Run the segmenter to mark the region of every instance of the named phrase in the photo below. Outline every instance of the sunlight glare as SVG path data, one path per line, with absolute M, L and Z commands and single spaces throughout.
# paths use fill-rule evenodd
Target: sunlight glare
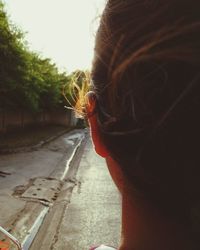
M 17 0 L 5 0 L 6 8 L 10 17 L 10 20 L 27 33 L 25 37 L 29 45 L 30 49 L 39 52 L 42 56 L 50 58 L 55 62 L 58 68 L 70 72 L 76 69 L 88 69 L 90 68 L 93 55 L 94 39 L 100 14 L 102 11 L 105 4 L 105 0 Z

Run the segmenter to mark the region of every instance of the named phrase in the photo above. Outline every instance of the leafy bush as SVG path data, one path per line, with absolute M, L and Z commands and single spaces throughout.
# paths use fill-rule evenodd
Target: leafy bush
M 49 58 L 42 58 L 39 54 L 32 52 L 28 47 L 24 38 L 24 33 L 12 24 L 10 23 L 7 15 L 4 9 L 4 4 L 0 1 L 0 109 L 4 110 L 9 109 L 21 109 L 36 112 L 43 110 L 59 108 L 63 108 L 66 103 L 62 93 L 63 88 L 71 81 L 70 77 L 65 73 L 60 73 L 55 64 L 53 64 Z

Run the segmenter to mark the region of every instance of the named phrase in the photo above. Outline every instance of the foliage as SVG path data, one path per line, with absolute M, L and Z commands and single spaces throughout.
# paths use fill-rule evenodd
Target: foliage
M 45 109 L 63 108 L 66 101 L 63 95 L 63 89 L 71 80 L 71 74 L 70 76 L 65 73 L 60 73 L 54 63 L 52 63 L 50 59 L 42 57 L 38 54 L 29 50 L 24 39 L 24 33 L 10 23 L 7 15 L 4 9 L 4 4 L 0 1 L 0 109 L 23 109 L 33 112 L 38 112 Z

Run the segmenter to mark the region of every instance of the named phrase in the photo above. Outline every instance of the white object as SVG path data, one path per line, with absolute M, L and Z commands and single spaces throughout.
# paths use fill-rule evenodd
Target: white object
M 94 249 L 97 250 L 118 250 L 116 249 L 115 248 L 103 245 L 100 246 Z

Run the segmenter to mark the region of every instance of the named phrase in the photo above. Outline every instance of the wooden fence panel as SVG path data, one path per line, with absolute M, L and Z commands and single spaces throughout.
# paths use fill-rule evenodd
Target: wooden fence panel
M 0 132 L 4 132 L 15 129 L 23 128 L 32 125 L 39 125 L 52 124 L 56 125 L 73 126 L 76 124 L 77 120 L 75 117 L 74 112 L 70 110 L 65 110 L 67 111 L 56 111 L 48 112 L 46 111 L 35 114 L 28 113 L 24 111 L 11 111 L 1 112 L 0 115 Z

